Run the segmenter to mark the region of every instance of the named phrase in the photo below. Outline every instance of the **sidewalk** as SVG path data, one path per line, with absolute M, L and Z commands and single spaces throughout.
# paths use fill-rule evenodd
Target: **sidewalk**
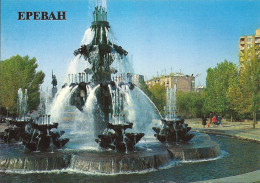
M 205 128 L 204 129 L 201 123 L 200 119 L 189 119 L 184 121 L 192 128 L 193 132 L 194 131 L 211 134 L 216 134 L 221 135 L 230 136 L 246 140 L 248 140 L 260 143 L 260 122 L 257 123 L 255 129 L 251 128 L 253 127 L 253 124 L 250 122 L 224 122 L 223 121 L 222 126 L 213 127 L 212 123 L 208 129 L 207 124 Z
M 214 179 L 210 180 L 195 182 L 198 183 L 255 183 L 260 182 L 260 170 L 258 170 L 256 171 L 250 172 L 248 173 L 235 176 L 227 177 L 218 179 Z

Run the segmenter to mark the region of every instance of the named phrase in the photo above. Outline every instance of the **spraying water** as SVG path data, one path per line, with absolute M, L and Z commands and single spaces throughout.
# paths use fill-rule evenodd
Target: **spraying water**
M 94 37 L 95 33 L 91 28 L 90 28 L 86 30 L 83 38 L 81 42 L 82 46 L 84 44 L 88 45 L 86 44 L 90 44 Z
M 176 114 L 177 110 L 176 105 L 176 96 L 177 86 L 175 83 L 174 88 L 169 89 L 168 87 L 167 90 L 167 96 L 166 94 L 167 99 L 166 102 L 167 100 L 166 109 L 166 119 L 168 120 L 172 120 L 177 117 Z
M 144 132 L 147 134 L 152 134 L 151 125 L 160 124 L 161 115 L 156 107 L 146 94 L 139 88 L 132 84 L 132 77 L 134 72 L 131 59 L 128 55 L 128 52 L 116 44 L 108 22 L 107 23 L 106 1 L 95 1 L 95 10 L 93 14 L 93 20 L 91 28 L 86 30 L 82 40 L 80 48 L 74 51 L 75 58 L 70 63 L 66 73 L 65 85 L 53 100 L 50 111 L 51 117 L 51 122 L 58 122 L 60 127 L 66 130 L 66 134 L 71 139 L 68 145 L 72 147 L 78 144 L 77 147 L 82 147 L 86 148 L 93 139 L 105 129 L 108 123 L 117 124 L 133 123 L 132 131 L 139 132 Z
M 51 118 L 51 122 L 58 122 L 62 125 L 65 109 L 67 107 L 69 107 L 69 100 L 73 92 L 76 90 L 77 86 L 73 88 L 68 86 L 66 86 L 66 87 L 59 91 L 54 99 L 54 101 L 52 103 L 50 111 Z
M 28 100 L 27 89 L 25 89 L 24 94 L 21 88 L 19 88 L 18 93 L 18 99 L 17 106 L 18 104 L 17 109 L 17 113 L 20 119 L 21 121 L 21 119 L 25 120 L 25 117 L 28 111 Z

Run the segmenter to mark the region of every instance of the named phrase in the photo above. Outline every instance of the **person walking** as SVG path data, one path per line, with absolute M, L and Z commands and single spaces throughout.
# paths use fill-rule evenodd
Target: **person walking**
M 217 121 L 219 126 L 223 126 L 221 124 L 221 118 L 218 114 L 217 117 Z
M 215 114 L 212 119 L 212 121 L 214 125 L 215 128 L 217 124 L 217 118 Z
M 202 123 L 204 129 L 207 121 L 207 119 L 205 115 L 204 115 L 202 118 Z

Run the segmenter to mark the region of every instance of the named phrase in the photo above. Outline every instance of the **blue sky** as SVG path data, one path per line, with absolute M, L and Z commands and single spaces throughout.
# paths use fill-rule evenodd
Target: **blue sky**
M 241 35 L 251 35 L 255 34 L 255 30 L 260 27 L 260 1 L 232 0 L 173 0 L 169 1 L 165 0 L 107 0 L 108 17 L 113 33 L 116 38 L 116 42 L 129 52 L 133 57 L 135 73 L 144 75 L 146 80 L 165 72 L 170 74 L 171 68 L 173 72 L 182 72 L 185 74 L 201 74 L 196 80 L 196 85 L 205 85 L 206 73 L 207 68 L 216 66 L 216 64 L 226 59 L 238 64 L 238 40 Z M 1 60 L 6 59 L 17 54 L 23 56 L 27 55 L 37 58 L 40 70 L 46 73 L 45 86 L 51 84 L 51 71 L 52 69 L 61 83 L 70 61 L 74 58 L 73 51 L 79 47 L 85 31 L 91 25 L 93 8 L 91 6 L 94 0 L 44 0 L 1 0 Z M 18 11 L 67 11 L 67 21 L 18 21 Z

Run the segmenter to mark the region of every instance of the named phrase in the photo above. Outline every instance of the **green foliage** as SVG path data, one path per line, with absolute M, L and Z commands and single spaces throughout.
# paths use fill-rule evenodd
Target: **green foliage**
M 256 52 L 260 52 L 259 48 L 257 47 L 252 47 L 246 52 L 242 55 L 240 55 L 240 59 L 242 60 L 240 63 L 240 68 L 239 75 L 233 84 L 229 87 L 227 95 L 232 109 L 238 113 L 238 114 L 251 117 L 256 121 L 256 114 L 259 110 L 260 104 L 259 106 L 260 100 L 260 59 L 257 55 Z
M 17 101 L 17 92 L 20 87 L 22 90 L 27 89 L 28 91 L 28 106 L 30 111 L 36 109 L 39 104 L 39 100 L 40 96 L 39 90 L 40 84 L 42 84 L 45 76 L 42 71 L 36 72 L 38 65 L 36 62 L 36 58 L 29 59 L 28 55 L 24 57 L 17 55 L 5 60 L 0 61 L 0 106 L 7 108 L 12 113 L 16 113 Z
M 193 117 L 200 117 L 203 115 L 204 109 L 203 111 L 204 99 L 204 95 L 196 92 L 186 92 L 180 91 L 178 92 L 177 93 L 177 105 L 178 113 L 186 117 L 192 118 Z
M 140 88 L 153 102 L 156 106 L 162 115 L 163 113 L 164 115 L 164 107 L 166 104 L 166 89 L 165 87 L 158 84 L 156 84 L 153 86 L 149 88 L 148 87 L 143 80 L 140 84 Z
M 209 68 L 207 71 L 206 85 L 205 106 L 204 110 L 208 111 L 209 112 L 216 112 L 222 115 L 224 115 L 228 114 L 232 112 L 230 105 L 227 99 L 227 92 L 229 87 L 235 80 L 235 79 L 238 75 L 238 71 L 237 66 L 233 63 L 225 60 L 224 62 L 220 63 L 214 68 Z
M 227 99 L 229 103 L 230 108 L 235 111 L 239 114 L 243 114 L 247 113 L 249 108 L 250 104 L 248 100 L 244 100 L 245 91 L 241 88 L 238 80 L 236 78 L 231 84 L 228 89 L 227 92 Z
M 184 116 L 187 117 L 199 117 L 203 116 L 201 115 L 206 113 L 204 109 L 204 101 L 205 95 L 204 91 L 200 94 L 201 93 L 191 92 L 185 92 L 179 91 L 176 96 L 177 100 L 177 109 L 179 114 Z M 166 105 L 166 87 L 159 84 L 156 84 L 149 88 L 147 86 L 144 82 L 140 84 L 140 88 L 145 92 L 148 97 L 152 100 L 159 110 L 161 114 L 165 114 L 164 108 Z
M 140 83 L 140 89 L 150 98 L 152 98 L 152 94 L 145 82 L 142 80 Z
M 166 90 L 165 86 L 163 86 L 157 83 L 158 84 L 156 84 L 149 88 L 150 91 L 152 95 L 151 94 L 151 99 L 155 104 L 162 115 L 164 112 L 164 107 L 166 104 Z

